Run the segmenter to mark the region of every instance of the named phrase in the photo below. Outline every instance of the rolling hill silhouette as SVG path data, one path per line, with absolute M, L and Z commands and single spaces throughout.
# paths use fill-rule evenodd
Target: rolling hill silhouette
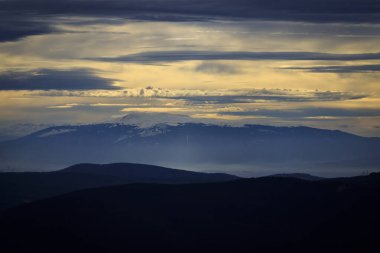
M 93 164 L 80 164 L 72 166 L 62 170 L 51 172 L 35 172 L 13 173 L 0 173 L 0 210 L 21 204 L 73 191 L 82 189 L 124 184 L 133 183 L 160 183 L 175 184 L 194 183 L 217 182 L 233 180 L 237 179 L 238 177 L 226 174 L 210 173 L 204 173 L 172 169 L 151 165 L 137 164 L 120 163 L 103 165 Z
M 267 177 L 255 179 L 242 179 L 229 182 L 179 185 L 151 184 L 133 184 L 85 190 L 71 193 L 10 209 L 1 216 L 0 223 L 2 246 L 8 252 L 66 252 L 74 250 L 88 252 L 289 252 L 370 252 L 378 246 L 380 199 L 380 173 L 361 177 L 311 181 L 292 178 Z

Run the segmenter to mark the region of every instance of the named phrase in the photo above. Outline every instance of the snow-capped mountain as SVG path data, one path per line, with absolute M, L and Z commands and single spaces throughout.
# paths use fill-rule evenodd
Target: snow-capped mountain
M 162 165 L 198 170 L 200 167 L 215 171 L 221 171 L 221 167 L 243 168 L 251 172 L 259 169 L 263 172 L 267 168 L 276 168 L 276 170 L 268 170 L 267 174 L 295 172 L 301 170 L 313 168 L 312 174 L 324 176 L 333 175 L 339 175 L 338 171 L 343 168 L 353 174 L 361 174 L 364 168 L 377 169 L 380 164 L 380 139 L 362 137 L 339 131 L 325 130 L 306 127 L 280 127 L 256 125 L 248 125 L 241 127 L 226 126 L 196 123 L 156 124 L 152 126 L 140 127 L 136 124 L 131 125 L 125 122 L 69 126 L 59 126 L 51 127 L 13 141 L 0 143 L 0 157 L 2 170 L 51 170 L 78 163 L 96 163 L 129 162 Z M 134 118 L 130 116 L 125 119 Z
M 116 119 L 111 122 L 119 124 L 128 125 L 133 125 L 137 126 L 141 128 L 146 128 L 151 127 L 158 124 L 177 125 L 180 123 L 200 122 L 202 121 L 194 119 L 189 116 L 185 115 L 165 113 L 159 113 L 137 112 L 130 112 L 124 116 Z

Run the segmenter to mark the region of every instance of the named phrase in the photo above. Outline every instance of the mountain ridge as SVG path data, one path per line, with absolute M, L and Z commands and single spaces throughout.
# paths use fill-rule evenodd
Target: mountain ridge
M 141 128 L 132 125 L 110 124 L 79 125 L 75 126 L 57 126 L 48 128 L 16 140 L 0 143 L 0 157 L 3 162 L 0 169 L 4 170 L 9 167 L 19 171 L 23 168 L 33 170 L 32 166 L 46 170 L 55 170 L 60 167 L 66 167 L 71 164 L 86 163 L 111 163 L 115 161 L 161 165 L 183 168 L 194 168 L 201 167 L 222 172 L 221 165 L 240 165 L 248 170 L 252 170 L 251 176 L 257 176 L 251 168 L 276 169 L 278 174 L 304 170 L 315 167 L 311 174 L 330 177 L 338 176 L 339 168 L 345 168 L 349 167 L 358 174 L 366 170 L 375 171 L 380 164 L 380 139 L 359 136 L 336 130 L 329 130 L 306 127 L 280 127 L 260 125 L 246 125 L 242 127 L 213 125 L 200 123 L 181 123 L 177 125 L 160 124 L 147 128 Z M 330 175 L 323 175 L 318 172 L 318 168 L 330 171 Z M 231 171 L 234 175 L 239 172 Z

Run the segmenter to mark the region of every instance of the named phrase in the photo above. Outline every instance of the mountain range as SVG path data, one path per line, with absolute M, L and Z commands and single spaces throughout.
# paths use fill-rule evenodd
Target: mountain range
M 208 170 L 221 172 L 225 167 L 229 168 L 234 167 L 234 171 L 227 172 L 243 175 L 237 168 L 248 171 L 248 176 L 254 176 L 266 174 L 298 172 L 302 171 L 321 176 L 340 176 L 342 171 L 350 175 L 358 175 L 367 170 L 376 171 L 380 164 L 380 139 L 359 136 L 336 130 L 329 130 L 306 127 L 281 127 L 256 125 L 233 126 L 198 123 L 173 123 L 174 121 L 152 125 L 138 126 L 126 117 L 111 123 L 103 123 L 83 125 L 69 125 L 49 127 L 20 138 L 0 143 L 0 149 L 1 171 L 50 171 L 80 163 L 111 163 L 118 162 L 145 163 L 171 167 L 195 169 L 207 168 Z M 132 119 L 137 119 L 135 114 Z

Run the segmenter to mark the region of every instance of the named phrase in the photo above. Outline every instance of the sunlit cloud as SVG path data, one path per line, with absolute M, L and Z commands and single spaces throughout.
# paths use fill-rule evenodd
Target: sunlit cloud
M 142 108 L 125 108 L 120 111 L 125 112 L 160 112 L 173 113 L 177 113 L 191 111 L 194 109 L 188 108 L 184 108 L 166 107 L 144 107 Z
M 97 97 L 124 97 L 147 98 L 157 98 L 178 99 L 187 100 L 193 103 L 251 103 L 257 101 L 291 101 L 295 102 L 316 101 L 336 101 L 361 99 L 367 97 L 368 95 L 361 93 L 330 91 L 301 90 L 283 89 L 251 89 L 233 90 L 225 89 L 213 90 L 201 89 L 197 90 L 193 89 L 165 89 L 148 86 L 144 88 L 139 88 L 123 89 L 112 91 L 105 90 L 101 91 L 97 90 L 93 91 L 69 91 L 65 90 L 61 91 L 42 91 L 30 94 L 38 96 L 54 96 Z
M 53 109 L 66 109 L 76 107 L 81 105 L 79 104 L 74 103 L 72 104 L 66 104 L 62 105 L 50 106 L 46 108 Z

